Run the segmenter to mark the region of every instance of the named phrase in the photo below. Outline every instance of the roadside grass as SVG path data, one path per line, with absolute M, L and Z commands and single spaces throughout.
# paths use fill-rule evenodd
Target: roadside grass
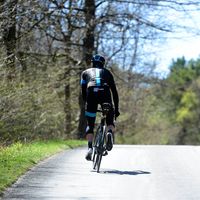
M 76 147 L 81 146 L 86 144 L 86 142 L 85 141 L 75 140 L 51 140 L 49 141 L 39 141 L 26 144 L 18 143 L 16 143 L 8 147 L 1 147 L 0 145 L 0 194 L 9 186 L 16 181 L 19 177 L 36 164 L 40 161 L 52 155 L 61 151 L 62 150 Z

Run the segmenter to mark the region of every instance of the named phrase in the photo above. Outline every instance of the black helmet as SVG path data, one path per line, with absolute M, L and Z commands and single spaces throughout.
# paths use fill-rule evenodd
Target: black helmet
M 100 64 L 102 68 L 104 66 L 105 62 L 105 61 L 104 57 L 98 54 L 97 54 L 95 55 L 94 55 L 91 61 L 92 61 L 94 65 L 96 65 Z

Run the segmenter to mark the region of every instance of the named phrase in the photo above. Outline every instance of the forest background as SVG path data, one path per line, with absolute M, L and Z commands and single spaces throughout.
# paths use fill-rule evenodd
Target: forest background
M 106 57 L 106 66 L 114 75 L 120 98 L 120 116 L 116 123 L 117 131 L 116 143 L 141 144 L 200 144 L 200 59 L 186 61 L 184 57 L 172 60 L 169 73 L 163 77 L 156 70 L 157 64 L 154 49 L 165 40 L 165 35 L 174 31 L 187 28 L 181 26 L 172 18 L 166 18 L 166 12 L 186 13 L 200 9 L 200 4 L 196 1 L 153 0 L 138 0 L 134 1 L 124 0 L 111 1 L 107 0 L 29 0 L 2 0 L 0 4 L 0 143 L 6 145 L 18 141 L 31 141 L 39 139 L 65 138 L 84 138 L 85 127 L 84 108 L 80 92 L 80 75 L 83 70 L 91 66 L 91 56 L 95 53 L 99 53 Z

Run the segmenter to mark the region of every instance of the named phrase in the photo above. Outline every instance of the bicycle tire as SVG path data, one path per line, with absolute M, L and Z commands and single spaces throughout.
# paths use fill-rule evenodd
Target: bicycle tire
M 104 149 L 105 132 L 105 128 L 106 130 L 105 126 L 104 126 L 100 128 L 100 130 L 99 134 L 100 132 L 99 136 L 101 137 L 98 137 L 98 141 L 99 145 L 98 143 L 99 146 L 97 148 L 97 153 L 96 157 L 95 168 L 97 167 L 97 172 L 99 173 L 101 163 Z
M 104 129 L 102 128 L 104 127 L 100 126 L 97 129 L 97 131 L 95 136 L 94 145 L 93 150 L 94 148 L 93 155 L 93 168 L 95 171 L 96 169 L 98 173 L 100 168 L 102 156 L 103 153 L 102 150 L 103 145 L 102 143 L 103 139 L 102 141 L 103 137 L 102 139 L 103 134 L 102 134 Z
M 95 136 L 93 150 L 93 159 L 92 157 L 93 165 L 93 169 L 96 170 L 98 159 L 97 157 L 98 153 L 98 149 L 101 133 L 101 127 L 100 125 L 97 129 Z
M 93 168 L 95 171 L 97 163 L 96 159 L 97 157 L 97 153 L 95 147 L 94 148 L 92 162 L 93 160 Z
M 102 158 L 102 154 L 103 153 L 97 155 L 97 173 L 99 173 L 101 162 Z

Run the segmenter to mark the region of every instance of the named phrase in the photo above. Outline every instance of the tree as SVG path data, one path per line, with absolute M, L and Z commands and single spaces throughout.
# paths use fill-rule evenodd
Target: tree
M 16 22 L 17 10 L 17 6 L 18 0 L 9 0 L 7 1 L 5 0 L 0 2 L 2 3 L 0 4 L 1 8 L 1 17 L 2 21 L 1 25 L 1 29 L 3 29 L 3 36 L 2 34 L 4 45 L 5 45 L 6 55 L 6 63 L 8 70 L 8 79 L 12 79 L 15 75 L 15 66 L 16 46 Z
M 141 1 L 118 0 L 114 1 L 104 0 L 63 0 L 26 1 L 20 0 L 5 0 L 0 2 L 1 44 L 0 50 L 1 54 L 0 76 L 2 77 L 5 73 L 3 65 L 9 70 L 12 81 L 5 82 L 1 79 L 0 83 L 2 88 L 0 106 L 3 109 L 0 124 L 5 133 L 8 129 L 4 127 L 11 127 L 9 134 L 15 133 L 17 139 L 27 132 L 34 132 L 27 136 L 31 138 L 36 135 L 42 137 L 43 130 L 50 135 L 67 137 L 76 132 L 77 137 L 84 137 L 85 128 L 84 107 L 79 91 L 79 81 L 81 71 L 89 67 L 91 56 L 98 52 L 106 57 L 107 65 L 116 76 L 121 96 L 122 121 L 119 123 L 121 127 L 120 132 L 138 133 L 143 125 L 150 127 L 150 118 L 146 118 L 148 109 L 153 110 L 146 99 L 150 100 L 153 104 L 158 101 L 153 93 L 155 87 L 159 88 L 158 84 L 168 85 L 178 88 L 178 92 L 166 89 L 168 98 L 172 107 L 175 111 L 187 105 L 181 103 L 184 93 L 190 90 L 198 96 L 197 91 L 191 85 L 199 72 L 195 62 L 191 63 L 185 63 L 183 69 L 179 69 L 178 64 L 182 67 L 183 63 L 177 63 L 167 80 L 162 80 L 154 77 L 154 70 L 156 63 L 153 57 L 152 46 L 157 44 L 165 33 L 173 32 L 177 27 L 179 31 L 182 27 L 173 20 L 170 15 L 166 18 L 167 12 L 182 12 L 191 8 L 198 9 L 199 3 L 192 1 L 187 2 L 169 1 Z M 79 96 L 79 105 L 72 102 L 77 102 L 77 96 Z M 12 83 L 8 88 L 8 83 Z M 130 110 L 125 105 L 129 105 Z M 128 127 L 124 128 L 128 122 Z
M 194 144 L 199 142 L 199 126 L 200 128 L 199 121 L 199 108 L 200 104 L 199 100 L 199 94 L 198 90 L 199 86 L 199 70 L 200 66 L 199 64 L 199 60 L 195 61 L 191 60 L 192 61 L 186 61 L 183 57 L 172 62 L 171 71 L 167 79 L 167 83 L 169 87 L 167 90 L 168 97 L 168 101 L 173 102 L 169 111 L 173 119 L 173 123 L 177 123 L 181 127 L 178 135 L 177 136 L 177 144 Z
M 82 69 L 86 69 L 86 67 L 90 66 L 91 62 L 92 55 L 94 51 L 95 33 L 96 24 L 95 23 L 95 10 L 96 12 L 95 0 L 85 0 L 84 10 L 85 18 L 85 30 L 86 28 L 85 36 L 83 39 L 83 64 L 84 68 Z M 79 99 L 80 113 L 78 129 L 78 137 L 84 137 L 86 127 L 85 110 L 83 99 L 82 98 L 80 93 L 79 95 Z

